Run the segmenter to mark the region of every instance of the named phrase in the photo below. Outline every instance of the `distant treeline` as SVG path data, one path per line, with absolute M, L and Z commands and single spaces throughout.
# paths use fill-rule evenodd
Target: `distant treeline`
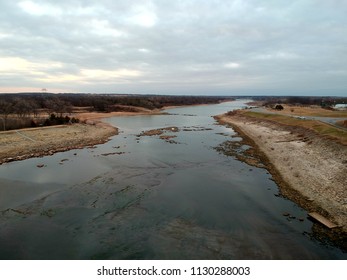
M 77 122 L 77 119 L 72 120 L 68 115 L 81 109 L 84 111 L 97 112 L 126 111 L 137 111 L 136 107 L 141 107 L 149 109 L 160 109 L 166 106 L 176 106 L 206 104 L 213 104 L 238 98 L 247 98 L 263 102 L 264 105 L 273 106 L 277 104 L 318 105 L 326 108 L 330 108 L 337 104 L 347 104 L 347 97 L 338 97 L 286 96 L 282 97 L 276 96 L 235 96 L 231 97 L 225 96 L 178 96 L 156 95 L 132 95 L 110 94 L 63 94 L 41 93 L 19 93 L 17 94 L 0 94 L 0 130 L 7 130 L 33 126 L 49 125 L 65 123 Z
M 134 110 L 132 107 L 121 107 L 125 106 L 142 107 L 148 109 L 160 109 L 166 106 L 174 106 L 204 104 L 211 104 L 233 99 L 229 97 L 203 96 L 168 96 L 146 95 L 87 94 L 62 94 L 40 93 L 24 93 L 20 94 L 0 94 L 0 115 L 3 125 L 1 130 L 8 130 L 37 125 L 55 124 L 57 122 L 46 118 L 42 119 L 42 114 L 50 115 L 54 114 L 61 119 L 66 119 L 66 115 L 70 114 L 79 108 L 90 111 L 103 112 Z
M 265 106 L 272 106 L 276 104 L 283 104 L 302 105 L 306 106 L 311 105 L 315 105 L 320 106 L 324 108 L 329 108 L 334 106 L 337 104 L 347 104 L 347 97 L 329 97 L 307 96 L 285 96 L 281 97 L 275 96 L 259 96 L 255 97 L 250 97 L 254 100 L 263 101 Z
M 4 108 L 4 106 L 13 113 L 20 114 L 26 114 L 29 112 L 35 114 L 36 110 L 41 109 L 45 109 L 59 113 L 61 111 L 68 112 L 73 107 L 89 107 L 91 111 L 100 111 L 104 112 L 110 110 L 116 105 L 123 105 L 141 107 L 149 109 L 159 109 L 165 106 L 205 104 L 210 104 L 217 103 L 224 100 L 231 100 L 231 97 L 201 96 L 174 96 L 140 95 L 129 95 L 75 94 L 60 94 L 38 93 L 27 93 L 25 94 L 0 94 L 0 107 Z

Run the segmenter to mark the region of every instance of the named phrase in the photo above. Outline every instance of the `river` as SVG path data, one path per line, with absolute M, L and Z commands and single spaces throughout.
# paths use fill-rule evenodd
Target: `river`
M 169 109 L 167 115 L 138 116 L 109 118 L 105 120 L 120 129 L 120 133 L 104 144 L 55 154 L 50 156 L 3 164 L 0 169 L 0 259 L 347 259 L 347 254 L 315 234 L 315 225 L 307 217 L 307 212 L 294 203 L 279 195 L 279 189 L 266 169 L 253 167 L 234 158 L 217 152 L 215 148 L 226 140 L 237 141 L 233 129 L 218 125 L 211 116 L 243 107 L 245 100 L 217 104 Z M 173 138 L 161 139 L 159 135 L 149 136 L 139 136 L 140 132 L 160 128 L 170 128 L 162 133 Z M 42 169 L 36 166 L 43 164 Z

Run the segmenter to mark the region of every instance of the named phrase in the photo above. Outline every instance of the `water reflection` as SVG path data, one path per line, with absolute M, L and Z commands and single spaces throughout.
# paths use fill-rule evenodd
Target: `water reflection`
M 298 218 L 305 218 L 307 213 L 295 204 L 277 195 L 278 189 L 266 170 L 249 166 L 233 158 L 218 154 L 214 148 L 234 135 L 232 129 L 217 125 L 211 116 L 243 106 L 244 102 L 231 102 L 217 105 L 187 107 L 168 110 L 172 115 L 109 118 L 108 122 L 120 128 L 122 132 L 105 144 L 90 148 L 59 153 L 53 156 L 10 163 L 0 166 L 0 222 L 0 257 L 4 259 L 208 259 L 343 259 L 347 256 L 337 248 L 328 246 L 310 237 L 312 223 L 305 219 L 304 223 Z M 138 136 L 142 131 L 176 125 L 180 132 L 170 132 L 177 144 L 170 143 L 157 136 Z M 292 218 L 282 216 L 284 212 L 291 213 Z M 37 163 L 45 164 L 43 168 L 36 168 Z

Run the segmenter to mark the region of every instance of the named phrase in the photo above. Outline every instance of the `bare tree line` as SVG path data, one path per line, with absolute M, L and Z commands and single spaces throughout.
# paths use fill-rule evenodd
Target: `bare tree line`
M 149 109 L 159 109 L 165 106 L 180 105 L 189 105 L 217 103 L 224 100 L 231 100 L 230 97 L 191 96 L 166 96 L 144 95 L 116 95 L 84 94 L 61 94 L 39 93 L 31 93 L 29 94 L 0 94 L 0 118 L 2 121 L 2 130 L 7 130 L 33 126 L 49 124 L 47 120 L 52 120 L 52 114 L 55 123 L 58 118 L 63 119 L 63 115 L 69 115 L 77 108 L 82 108 L 89 111 L 106 112 L 125 110 L 131 110 L 131 108 L 124 109 L 123 105 L 137 107 L 141 107 Z

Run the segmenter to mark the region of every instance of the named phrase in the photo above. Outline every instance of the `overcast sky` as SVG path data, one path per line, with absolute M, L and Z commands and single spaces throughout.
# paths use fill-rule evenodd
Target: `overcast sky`
M 300 0 L 296 1 L 280 0 L 180 0 L 137 1 L 125 0 L 34 0 L 28 1 L 0 0 L 0 92 L 39 91 L 44 88 L 51 92 L 135 93 L 162 94 L 197 94 L 220 95 L 264 94 L 279 95 L 332 95 L 347 96 L 347 0 Z

